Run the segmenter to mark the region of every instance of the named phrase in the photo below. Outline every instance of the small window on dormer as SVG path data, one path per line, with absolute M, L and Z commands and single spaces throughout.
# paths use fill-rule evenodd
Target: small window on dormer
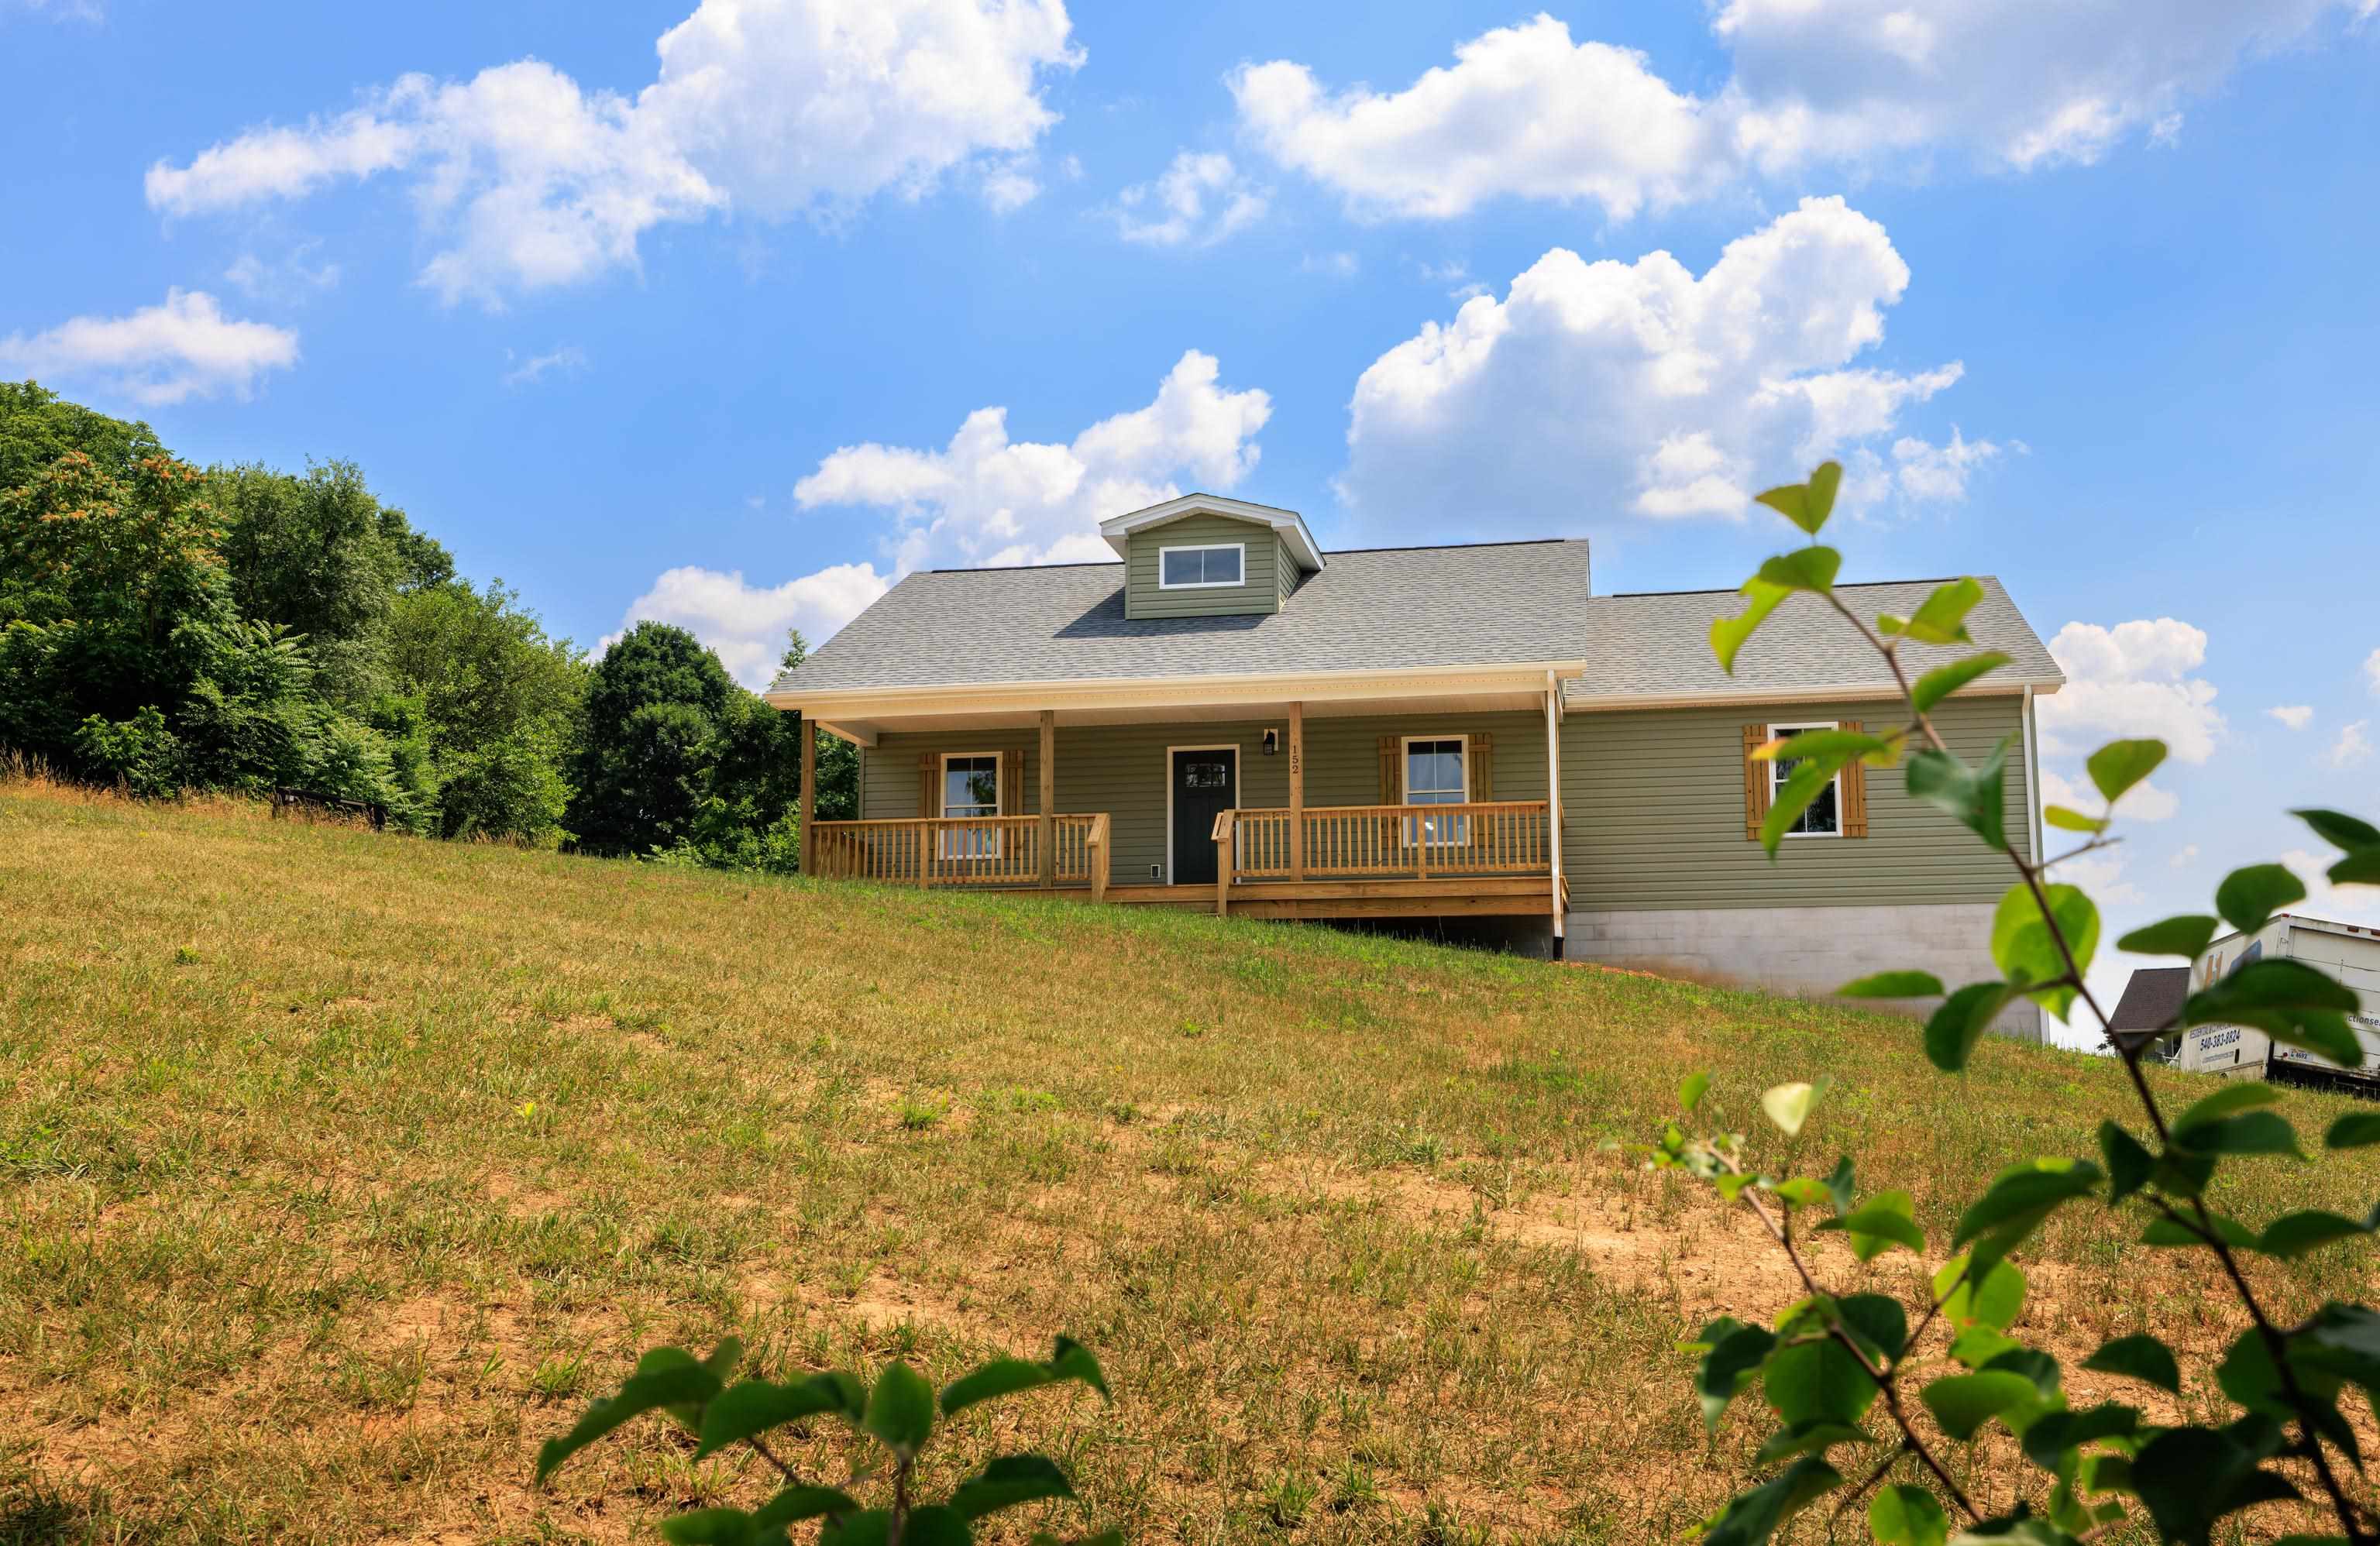
M 1244 583 L 1244 544 L 1168 547 L 1160 551 L 1160 587 L 1165 589 L 1235 586 Z

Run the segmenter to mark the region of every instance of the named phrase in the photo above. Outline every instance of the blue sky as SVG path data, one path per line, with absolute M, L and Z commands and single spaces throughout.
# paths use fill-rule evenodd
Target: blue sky
M 152 424 L 196 460 L 351 459 L 476 574 L 514 583 L 556 630 L 590 644 L 641 615 L 688 624 L 757 682 L 792 622 L 820 638 L 908 566 L 1086 557 L 1095 519 L 1192 487 L 1301 509 L 1329 546 L 1589 534 L 1602 590 L 1728 586 L 1789 534 L 1742 498 L 1832 453 L 1852 467 L 1849 573 L 1863 577 L 1998 573 L 2077 681 L 2045 714 L 2056 773 L 2108 734 L 2163 733 L 2178 750 L 2125 846 L 2090 870 L 2119 922 L 2202 901 L 2226 864 L 2317 847 L 2277 813 L 2305 800 L 2373 810 L 2380 718 L 2380 458 L 2371 360 L 2380 354 L 2380 18 L 2372 1 L 1733 0 L 1670 6 L 1083 6 L 968 0 L 200 8 L 140 0 L 0 0 L 10 222 L 0 240 L 0 368 Z

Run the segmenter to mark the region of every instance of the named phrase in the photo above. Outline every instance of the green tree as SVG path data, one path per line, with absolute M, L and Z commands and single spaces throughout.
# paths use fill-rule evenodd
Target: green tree
M 69 452 L 80 452 L 115 477 L 128 478 L 143 461 L 166 452 L 146 423 L 121 421 L 64 399 L 30 380 L 20 383 L 0 381 L 0 491 L 27 484 Z
M 232 599 L 244 617 L 284 624 L 306 637 L 323 692 L 337 702 L 358 705 L 383 689 L 388 623 L 396 598 L 401 560 L 383 527 L 382 509 L 353 463 L 335 462 L 312 465 L 302 478 L 251 465 L 215 472 L 215 500 L 224 518 L 223 553 L 228 567 Z
M 743 694 L 713 654 L 684 629 L 650 622 L 638 623 L 613 644 L 591 671 L 585 702 L 582 738 L 573 768 L 575 791 L 566 820 L 583 851 L 608 855 L 644 855 L 697 840 L 706 801 L 712 793 L 712 769 L 741 727 L 733 718 Z
M 858 812 L 858 747 L 836 736 L 820 735 L 815 755 L 815 777 L 818 811 L 803 814 L 805 819 L 833 821 L 856 819 Z M 800 665 L 810 652 L 808 642 L 798 628 L 788 630 L 788 645 L 781 658 L 780 671 L 790 671 Z M 794 736 L 798 736 L 797 715 L 781 715 Z M 790 755 L 798 758 L 798 740 L 791 741 Z

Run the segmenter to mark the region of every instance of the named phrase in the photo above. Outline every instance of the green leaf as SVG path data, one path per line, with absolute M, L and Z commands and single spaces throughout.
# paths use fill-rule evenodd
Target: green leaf
M 1747 581 L 1740 592 L 1750 599 L 1745 611 L 1736 617 L 1714 620 L 1710 629 L 1710 642 L 1713 652 L 1723 670 L 1731 675 L 1735 659 L 1742 646 L 1791 591 L 1756 578 Z
M 2341 1116 L 2328 1129 L 2325 1137 L 2325 1147 L 2335 1150 L 2366 1147 L 2380 1142 L 2380 1112 L 2361 1111 Z
M 2149 1224 L 2141 1237 L 2141 1244 L 2162 1248 L 2185 1248 L 2203 1246 L 2205 1240 L 2193 1225 L 2176 1218 L 2161 1216 Z M 2253 1250 L 2257 1243 L 2256 1236 L 2237 1221 L 2226 1215 L 2217 1214 L 2208 1215 L 2216 1235 L 2234 1249 Z
M 2284 1260 L 2294 1260 L 2324 1245 L 2342 1239 L 2366 1235 L 2372 1232 L 2364 1224 L 2324 1210 L 2305 1210 L 2286 1214 L 2269 1224 L 2256 1241 L 2256 1249 L 2262 1253 Z
M 2044 819 L 2047 826 L 2063 830 L 2092 834 L 2097 834 L 2106 831 L 2110 824 L 2107 818 L 2091 816 L 2062 805 L 2051 804 L 2045 807 Z
M 1829 593 L 1840 565 L 1840 554 L 1834 549 L 1815 545 L 1766 560 L 1757 572 L 1757 577 L 1766 583 L 1793 589 Z
M 1039 1364 L 1019 1359 L 995 1359 L 952 1382 L 941 1393 L 941 1405 L 943 1415 L 948 1418 L 973 1405 L 1064 1381 L 1075 1381 L 1089 1386 L 1106 1399 L 1109 1394 L 1102 1371 L 1091 1352 L 1062 1335 L 1055 1339 L 1050 1359 Z
M 1915 712 L 1924 714 L 1970 682 L 2010 662 L 2011 658 L 2000 652 L 1987 651 L 1939 667 L 1922 675 L 1912 686 L 1911 695 Z
M 2007 850 L 2006 829 L 2005 765 L 2010 743 L 2004 739 L 1982 766 L 1971 767 L 1952 755 L 1927 748 L 1910 756 L 1905 783 L 1910 797 L 1949 813 L 1983 839 L 1993 850 Z
M 1951 1243 L 1955 1248 L 1975 1242 L 1971 1256 L 1979 1264 L 1991 1264 L 2013 1250 L 2058 1207 L 2070 1201 L 2094 1192 L 2102 1175 L 2097 1166 L 2085 1161 L 2046 1157 L 2008 1167 L 1998 1174 L 1985 1192 L 1961 1214 Z
M 1070 1499 L 1076 1496 L 1063 1471 L 1053 1462 L 1040 1455 L 1017 1455 L 991 1459 L 981 1474 L 960 1484 L 949 1500 L 949 1507 L 963 1518 L 970 1521 L 1020 1504 L 1050 1498 Z
M 1800 759 L 1783 786 L 1778 789 L 1760 829 L 1760 839 L 1766 853 L 1773 862 L 1783 836 L 1797 823 L 1807 807 L 1829 788 L 1848 758 L 1823 753 Z
M 1678 1091 L 1678 1099 L 1682 1109 L 1690 1114 L 1694 1111 L 1706 1093 L 1711 1081 L 1711 1074 L 1707 1069 L 1694 1072 L 1682 1081 Z
M 908 1516 L 901 1540 L 902 1546 L 971 1546 L 973 1533 L 965 1520 L 953 1509 L 941 1505 L 929 1505 L 913 1509 Z
M 2335 884 L 2380 885 L 2380 846 L 2358 850 L 2346 855 L 2326 872 L 2327 878 Z
M 2118 949 L 2130 953 L 2156 956 L 2172 956 L 2193 961 L 2204 953 L 2221 925 L 2218 919 L 2205 915 L 2178 915 L 2133 931 L 2118 940 Z
M 675 1546 L 751 1546 L 760 1539 L 752 1516 L 742 1509 L 716 1507 L 687 1512 L 664 1518 L 659 1526 L 662 1536 Z
M 1873 1437 L 1858 1427 L 1822 1419 L 1782 1429 L 1767 1439 L 1755 1457 L 1755 1465 L 1769 1466 L 1803 1454 L 1823 1453 L 1837 1443 L 1873 1443 Z
M 759 1380 L 740 1382 L 709 1401 L 699 1425 L 699 1443 L 693 1457 L 698 1462 L 722 1448 L 782 1424 L 829 1412 L 856 1422 L 860 1415 L 856 1383 L 847 1376 L 820 1375 L 783 1385 Z
M 1970 1326 L 1959 1332 L 1952 1339 L 1949 1351 L 1955 1360 L 1973 1370 L 1980 1370 L 1987 1367 L 2003 1355 L 2022 1349 L 2020 1343 L 1991 1327 L 1978 1324 Z
M 2173 1353 L 2157 1338 L 2145 1333 L 2107 1341 L 2082 1366 L 2087 1370 L 2140 1381 L 2180 1395 L 2180 1371 Z
M 1905 970 L 1877 972 L 1855 980 L 1835 990 L 1838 996 L 1854 998 L 1909 998 L 1942 996 L 1946 990 L 1939 979 L 1931 973 L 1920 971 Z
M 1765 1546 L 1779 1526 L 1812 1502 L 1842 1483 L 1843 1478 L 1834 1467 L 1816 1456 L 1804 1456 L 1781 1474 L 1731 1500 L 1703 1536 L 1701 1546 Z
M 1849 1234 L 1855 1255 L 1863 1262 L 1870 1261 L 1896 1243 L 1921 1254 L 1925 1249 L 1925 1235 L 1913 1222 L 1913 1205 L 1911 1194 L 1903 1190 L 1881 1192 L 1852 1212 L 1819 1224 L 1820 1230 L 1840 1230 Z
M 2037 1396 L 2034 1382 L 2022 1375 L 2006 1371 L 1985 1371 L 1938 1378 L 1922 1388 L 1921 1397 L 1945 1432 L 1962 1442 L 1971 1440 L 1986 1420 L 2033 1400 Z
M 1870 1293 L 1849 1296 L 1837 1301 L 1837 1311 L 1844 1327 L 1873 1356 L 1887 1361 L 1897 1360 L 1905 1349 L 1908 1336 L 1906 1313 L 1898 1300 L 1887 1295 Z
M 595 1402 L 574 1429 L 540 1447 L 534 1480 L 540 1485 L 568 1457 L 636 1417 L 655 1409 L 701 1405 L 721 1392 L 721 1376 L 681 1348 L 664 1347 L 647 1352 L 616 1395 Z
M 1835 730 L 1811 730 L 1772 739 L 1754 750 L 1754 760 L 1773 762 L 1781 757 L 1798 761 L 1813 758 L 1828 759 L 1838 767 L 1858 758 L 1887 755 L 1892 749 L 1892 743 L 1885 738 L 1864 732 Z
M 1775 487 L 1755 496 L 1756 501 L 1778 511 L 1803 531 L 1815 537 L 1825 525 L 1830 513 L 1841 478 L 1841 465 L 1829 459 L 1814 470 L 1807 483 Z
M 1831 1202 L 1831 1194 L 1824 1182 L 1812 1178 L 1796 1178 L 1773 1184 L 1769 1189 L 1791 1206 L 1815 1207 Z
M 2258 1468 L 2267 1454 L 2239 1442 L 2230 1431 L 2184 1427 L 2168 1430 L 2143 1446 L 2131 1464 L 2131 1482 L 2165 1540 L 2192 1546 L 2209 1546 L 2213 1530 L 2225 1516 L 2256 1502 L 2298 1495 L 2295 1489 L 2277 1475 Z
M 2037 1395 L 2046 1402 L 2059 1397 L 2062 1382 L 2062 1370 L 2054 1357 L 2039 1350 L 2020 1346 L 2011 1346 L 1995 1355 L 1982 1365 L 1983 1371 L 2013 1372 L 2027 1379 L 2034 1384 Z
M 2128 1437 L 2139 1430 L 2138 1408 L 2116 1403 L 2105 1403 L 2081 1410 L 2056 1409 L 2046 1413 L 2028 1425 L 2021 1440 L 2027 1457 L 2045 1469 L 2057 1473 L 2065 1453 L 2082 1445 L 2105 1439 Z
M 2217 912 L 2237 930 L 2250 934 L 2263 927 L 2275 912 L 2306 899 L 2304 885 L 2286 865 L 2269 864 L 2248 866 L 2234 871 L 2219 884 L 2215 898 Z
M 1984 983 L 1965 985 L 1951 993 L 1929 1018 L 1925 1032 L 1925 1045 L 1928 1059 L 1943 1071 L 1957 1072 L 1964 1069 L 1975 1044 L 2018 991 L 2002 983 Z
M 1852 1160 L 1847 1155 L 1839 1156 L 1838 1165 L 1825 1183 L 1835 1212 L 1839 1214 L 1850 1213 L 1854 1205 L 1854 1186 Z
M 2099 1129 L 2100 1145 L 2111 1182 L 2110 1203 L 2120 1202 L 2147 1184 L 2155 1166 L 2154 1156 L 2123 1128 L 2111 1119 L 2103 1121 Z
M 2294 809 L 2289 813 L 2304 821 L 2321 839 L 2345 852 L 2380 847 L 2380 827 L 2350 815 L 2317 808 Z
M 2277 1102 L 2279 1098 L 2277 1090 L 2268 1083 L 2253 1081 L 2231 1081 L 2185 1108 L 2172 1123 L 2174 1129 L 2179 1129 Z
M 1776 1350 L 1767 1360 L 1763 1376 L 1764 1394 L 1772 1408 L 1790 1425 L 1826 1421 L 1855 1424 L 1876 1397 L 1877 1386 L 1852 1354 L 1830 1337 L 1790 1344 Z
M 1892 1485 L 1880 1490 L 1868 1507 L 1869 1530 L 1876 1546 L 1948 1546 L 1949 1521 L 1939 1503 L 1925 1488 L 1905 1483 Z
M 1942 1314 L 1952 1327 L 1982 1326 L 2003 1332 L 2019 1317 L 2024 1302 L 2026 1285 L 2022 1272 L 2004 1261 L 1986 1263 L 1979 1273 L 1971 1270 L 1975 1263 L 1963 1255 L 1946 1263 L 1932 1279 L 1933 1293 L 1943 1305 Z
M 2067 960 L 2051 930 L 2053 921 L 2073 959 L 2073 975 L 2086 974 L 2095 956 L 2101 924 L 2097 908 L 2080 888 L 2068 885 L 2045 885 L 2038 900 L 2031 885 L 2020 882 L 2005 894 L 1996 912 L 1991 938 L 1994 960 L 2011 983 L 2047 983 L 2069 975 Z M 2080 990 L 2069 985 L 2028 995 L 2063 1021 Z M 2045 920 L 2041 902 L 2046 900 L 2049 912 Z
M 1824 1093 L 1828 1081 L 1822 1081 L 1818 1084 L 1798 1081 L 1778 1085 L 1765 1092 L 1761 1097 L 1762 1109 L 1773 1123 L 1789 1137 L 1798 1136 L 1813 1106 Z
M 2304 1159 L 2290 1123 L 2275 1113 L 2259 1111 L 2202 1122 L 2187 1127 L 2175 1127 L 2175 1142 L 2180 1146 L 2204 1153 L 2227 1154 L 2284 1154 Z
M 1937 645 L 1972 643 L 1963 620 L 1984 596 L 1981 583 L 1971 577 L 1952 581 L 1936 588 L 1911 616 L 1905 620 L 1888 616 L 1879 619 L 1880 629 L 1887 634 L 1900 634 L 1916 642 Z
M 2288 1045 L 2303 1047 L 2338 1065 L 2352 1068 L 2362 1063 L 2362 1049 L 2344 1016 L 2361 1009 L 2356 994 L 2314 967 L 2290 959 L 2270 958 L 2251 961 L 2185 1000 L 2182 1024 L 2240 1024 L 2257 1029 Z
M 2166 743 L 2153 738 L 2114 741 L 2101 747 L 2086 759 L 2086 768 L 2095 785 L 2111 805 L 2127 791 L 2152 774 L 2168 755 Z
M 1776 1337 L 1766 1328 L 1724 1317 L 1706 1327 L 1697 1341 L 1708 1348 L 1697 1370 L 1694 1383 L 1707 1429 L 1714 1431 L 1727 1407 L 1764 1365 L 1776 1345 Z
M 869 1395 L 861 1425 L 865 1431 L 879 1439 L 904 1459 L 915 1455 L 929 1435 L 934 1419 L 934 1394 L 929 1384 L 904 1361 L 896 1361 L 882 1371 Z
M 754 1515 L 756 1528 L 764 1532 L 808 1520 L 859 1513 L 858 1503 L 838 1489 L 814 1485 L 795 1484 L 783 1489 Z

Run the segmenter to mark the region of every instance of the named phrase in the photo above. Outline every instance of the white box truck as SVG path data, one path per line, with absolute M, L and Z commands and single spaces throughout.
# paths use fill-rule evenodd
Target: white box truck
M 2173 1065 L 2187 1071 L 2354 1087 L 2367 1093 L 2380 1093 L 2380 929 L 2280 913 L 2252 934 L 2231 933 L 2216 940 L 2192 966 L 2192 991 L 2208 985 L 2245 962 L 2267 958 L 2297 960 L 2323 969 L 2357 993 L 2362 1006 L 2348 1021 L 2364 1052 L 2360 1068 L 2344 1069 L 2301 1048 L 2274 1045 L 2266 1033 L 2244 1026 L 2210 1024 L 2192 1027 L 2181 1036 L 2173 1057 Z

